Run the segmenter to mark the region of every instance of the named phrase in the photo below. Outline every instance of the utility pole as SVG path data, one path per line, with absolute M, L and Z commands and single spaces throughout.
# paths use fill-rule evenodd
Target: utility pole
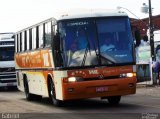
M 150 40 L 151 54 L 152 61 L 155 61 L 155 57 L 154 48 L 154 40 L 153 27 L 152 17 L 152 13 L 151 0 L 149 0 L 149 26 Z
M 157 74 L 154 73 L 152 66 L 153 61 L 157 60 L 156 59 L 154 49 L 154 35 L 153 30 L 154 32 L 153 26 L 152 17 L 152 13 L 151 0 L 148 0 L 148 7 L 144 2 L 143 5 L 142 9 L 141 9 L 143 13 L 149 13 L 149 35 L 150 43 L 151 53 L 150 51 L 151 57 L 151 68 L 150 66 L 151 74 L 151 78 L 153 82 L 153 85 L 155 83 L 155 79 Z

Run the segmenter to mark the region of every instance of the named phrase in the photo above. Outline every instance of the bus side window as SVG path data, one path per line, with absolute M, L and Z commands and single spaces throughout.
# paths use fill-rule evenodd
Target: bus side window
M 15 43 L 16 47 L 15 45 L 16 50 L 15 48 L 16 52 L 18 52 L 18 46 L 19 42 L 18 35 L 17 33 Z
M 22 50 L 22 33 L 20 33 L 19 36 L 19 52 L 23 51 Z
M 39 26 L 36 26 L 36 48 L 39 48 Z
M 49 22 L 45 24 L 45 47 L 50 47 L 51 45 L 51 22 Z
M 17 34 L 17 45 L 16 43 L 17 47 L 16 45 L 17 49 L 17 52 L 19 52 L 19 34 Z
M 38 36 L 39 34 L 39 48 L 43 48 L 44 44 L 44 38 L 43 40 L 44 36 L 44 29 L 43 25 L 44 27 L 43 23 L 41 26 L 40 24 L 38 31 L 39 31 Z
M 56 26 L 52 25 L 51 30 L 51 45 L 53 49 L 53 47 L 54 43 L 53 45 L 54 41 L 53 42 L 54 39 L 52 38 L 56 35 L 55 31 L 55 27 Z
M 24 50 L 27 50 L 27 31 L 25 31 L 24 34 Z
M 24 51 L 26 49 L 24 47 L 25 43 L 25 39 L 24 35 L 25 37 L 24 31 L 20 34 L 22 34 L 21 37 L 22 46 L 22 50 L 20 51 Z
M 29 50 L 33 49 L 32 48 L 32 29 L 29 29 Z
M 32 49 L 36 49 L 36 29 L 35 26 L 32 30 Z
M 31 49 L 30 48 L 30 42 L 29 38 L 30 40 L 29 31 L 28 29 L 26 32 L 27 33 L 26 36 L 27 46 L 27 50 Z

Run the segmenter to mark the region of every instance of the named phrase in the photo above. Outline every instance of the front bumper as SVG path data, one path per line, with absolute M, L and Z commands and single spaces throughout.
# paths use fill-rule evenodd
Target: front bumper
M 100 97 L 115 96 L 120 96 L 124 95 L 135 94 L 136 92 L 136 77 L 131 77 L 133 78 L 126 78 L 103 80 L 87 81 L 77 82 L 67 83 L 63 83 L 63 100 L 79 99 L 88 98 Z M 101 90 L 96 90 L 99 89 Z

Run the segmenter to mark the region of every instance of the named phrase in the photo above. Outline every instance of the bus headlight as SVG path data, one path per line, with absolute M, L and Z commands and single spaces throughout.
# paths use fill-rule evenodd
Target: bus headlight
M 81 77 L 69 77 L 68 80 L 68 82 L 76 82 L 83 81 L 83 78 Z
M 120 77 L 132 77 L 136 76 L 136 73 L 127 73 L 123 74 L 120 74 Z
M 68 82 L 76 82 L 76 77 L 69 77 L 68 80 Z
M 133 77 L 135 75 L 132 73 L 128 73 L 127 72 L 126 77 Z

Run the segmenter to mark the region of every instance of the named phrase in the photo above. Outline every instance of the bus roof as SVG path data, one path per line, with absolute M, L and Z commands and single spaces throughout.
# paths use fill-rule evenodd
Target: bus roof
M 81 18 L 85 18 L 100 17 L 105 17 L 110 16 L 108 17 L 113 16 L 128 16 L 126 13 L 119 10 L 103 9 L 89 9 L 91 10 L 85 9 L 76 9 L 71 11 L 70 11 L 62 14 L 61 16 L 56 19 L 58 20 L 73 19 Z
M 0 48 L 3 47 L 14 47 L 14 38 L 8 38 L 4 39 L 0 39 Z
M 43 21 L 28 27 L 17 32 L 16 34 L 23 31 L 31 28 L 35 26 L 39 25 L 48 21 L 51 21 L 55 23 L 60 20 L 74 19 L 83 18 L 87 18 L 102 17 L 107 17 L 122 16 L 129 16 L 124 12 L 119 10 L 103 9 L 89 9 L 91 10 L 87 9 L 75 9 L 71 10 L 67 12 L 59 13 L 55 16 Z
M 15 33 L 11 32 L 8 32 L 4 33 L 0 33 L 0 41 L 6 40 L 4 41 L 9 40 L 13 39 L 13 37 Z

